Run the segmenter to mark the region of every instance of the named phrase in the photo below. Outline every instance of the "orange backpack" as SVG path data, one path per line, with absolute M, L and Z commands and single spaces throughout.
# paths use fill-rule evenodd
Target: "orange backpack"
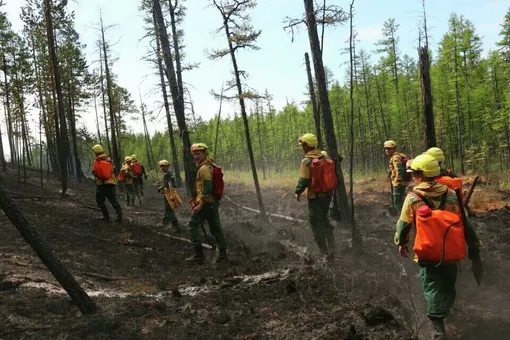
M 420 260 L 431 262 L 438 262 L 437 266 L 445 262 L 456 262 L 462 260 L 466 255 L 466 243 L 464 235 L 464 225 L 462 219 L 458 214 L 444 210 L 449 190 L 443 195 L 440 206 L 437 209 L 432 202 L 424 196 L 416 191 L 412 191 L 412 194 L 426 204 L 417 209 L 415 218 L 416 234 L 414 246 L 413 250 Z
M 446 185 L 449 189 L 453 190 L 458 189 L 462 190 L 462 187 L 463 183 L 462 179 L 458 177 L 443 176 L 439 176 L 435 178 L 436 183 L 437 182 Z
M 134 162 L 131 164 L 131 168 L 134 176 L 138 176 L 142 174 L 143 173 L 142 166 L 140 162 Z
M 310 168 L 311 185 L 310 190 L 317 193 L 327 193 L 332 191 L 336 189 L 337 184 L 337 180 L 334 162 L 330 158 L 322 157 L 317 159 L 313 159 L 311 163 Z
M 94 173 L 96 177 L 104 181 L 109 180 L 113 171 L 113 164 L 110 160 L 106 160 L 100 159 L 95 161 L 94 168 Z

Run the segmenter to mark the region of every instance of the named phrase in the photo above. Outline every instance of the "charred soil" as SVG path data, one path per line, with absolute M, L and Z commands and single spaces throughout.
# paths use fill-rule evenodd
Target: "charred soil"
M 2 232 L 0 248 L 0 339 L 406 339 L 427 338 L 429 326 L 426 322 L 425 308 L 416 267 L 408 260 L 400 259 L 393 243 L 395 218 L 389 216 L 385 208 L 389 194 L 372 190 L 356 193 L 357 222 L 363 237 L 364 253 L 354 255 L 350 250 L 350 230 L 334 224 L 339 256 L 330 264 L 318 256 L 307 222 L 306 202 L 295 202 L 291 188 L 266 188 L 263 192 L 266 209 L 271 213 L 294 217 L 296 221 L 273 217 L 265 223 L 256 213 L 242 209 L 239 205 L 257 209 L 254 191 L 240 184 L 226 185 L 227 198 L 222 201 L 221 218 L 229 244 L 229 265 L 214 265 L 215 251 L 206 250 L 207 262 L 201 266 L 187 266 L 183 259 L 192 254 L 191 244 L 167 236 L 186 237 L 185 228 L 190 215 L 186 206 L 179 208 L 178 217 L 184 232 L 176 233 L 156 226 L 161 220 L 164 201 L 153 184 L 147 182 L 142 206 L 128 207 L 123 203 L 125 222 L 118 225 L 98 221 L 99 213 L 94 201 L 95 187 L 93 181 L 72 185 L 68 196 L 61 198 L 58 183 L 50 179 L 41 190 L 36 173 L 20 186 L 14 171 L 2 175 L 0 183 L 77 280 L 97 303 L 100 312 L 89 316 L 82 315 L 6 217 L 0 213 Z M 452 339 L 505 339 L 510 333 L 510 208 L 477 213 L 473 221 L 484 246 L 485 279 L 481 286 L 477 286 L 469 270 L 469 261 L 462 262 L 457 286 L 458 299 L 446 326 Z

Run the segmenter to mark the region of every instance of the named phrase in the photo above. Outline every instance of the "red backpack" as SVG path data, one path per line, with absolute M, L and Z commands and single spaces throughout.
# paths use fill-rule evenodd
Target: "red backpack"
M 105 181 L 110 179 L 111 176 L 113 171 L 113 164 L 109 158 L 106 160 L 100 159 L 96 160 L 96 164 L 94 166 L 94 173 L 96 177 L 100 179 Z
M 213 175 L 212 173 L 213 181 L 213 194 L 212 192 L 213 197 L 217 200 L 221 200 L 224 192 L 224 180 L 223 178 L 224 176 L 222 172 L 222 168 L 216 164 L 212 164 L 213 168 Z
M 335 164 L 330 158 L 322 157 L 317 159 L 313 159 L 310 165 L 310 169 L 311 185 L 310 190 L 317 193 L 325 193 L 330 192 L 336 189 L 337 184 L 337 180 L 335 168 Z

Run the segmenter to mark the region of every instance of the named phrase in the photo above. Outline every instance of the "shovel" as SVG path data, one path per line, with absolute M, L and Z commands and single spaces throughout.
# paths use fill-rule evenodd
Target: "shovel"
M 478 285 L 480 285 L 483 277 L 483 264 L 480 256 L 478 255 L 472 260 L 471 269 L 472 272 Z M 459 205 L 459 209 L 461 210 L 462 219 L 464 223 L 465 226 L 467 222 L 467 218 L 462 198 L 461 192 L 459 188 L 456 188 L 455 191 Z

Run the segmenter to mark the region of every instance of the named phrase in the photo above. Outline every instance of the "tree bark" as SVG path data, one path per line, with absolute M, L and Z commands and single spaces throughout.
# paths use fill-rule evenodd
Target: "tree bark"
M 5 51 L 3 51 L 3 62 L 4 84 L 4 88 L 5 104 L 7 119 L 7 132 L 10 150 L 10 154 L 11 162 L 12 163 L 16 161 L 16 154 L 14 144 L 11 112 L 10 101 L 10 94 L 9 83 L 7 77 L 8 73 L 7 68 L 7 63 L 5 55 Z
M 170 15 L 170 23 L 172 32 L 173 48 L 175 59 L 175 67 L 177 82 L 179 93 L 179 99 L 184 102 L 184 95 L 182 75 L 182 71 L 180 50 L 179 39 L 177 30 L 177 26 L 175 16 L 175 11 L 178 4 L 178 0 L 175 0 L 174 6 L 172 6 L 172 0 L 169 0 L 168 3 Z
M 317 105 L 315 94 L 315 90 L 312 77 L 310 65 L 309 57 L 308 53 L 305 53 L 305 62 L 307 75 L 309 92 L 315 126 L 315 131 L 318 141 L 319 148 L 323 148 L 321 129 L 320 114 Z
M 320 44 L 317 31 L 317 26 L 313 4 L 313 0 L 304 0 L 306 19 L 309 37 L 310 46 L 314 67 L 322 116 L 324 123 L 327 147 L 331 158 L 335 161 L 337 178 L 337 188 L 335 193 L 340 210 L 343 212 L 342 216 L 345 222 L 354 223 L 348 213 L 349 209 L 349 205 L 345 185 L 344 179 L 341 167 L 341 158 L 338 152 L 333 120 L 331 112 L 326 83 L 325 73 L 320 48 Z
M 160 0 L 153 0 L 153 9 L 157 24 L 157 33 L 159 36 L 166 66 L 166 73 L 170 87 L 174 109 L 183 145 L 183 160 L 185 172 L 185 178 L 188 191 L 194 198 L 196 195 L 195 183 L 196 169 L 193 165 L 193 162 L 190 150 L 191 149 L 191 145 L 185 117 L 185 111 L 183 98 L 180 95 L 179 88 L 172 59 L 172 54 L 170 49 L 170 45 L 163 16 L 162 14 Z
M 419 50 L 420 78 L 421 84 L 422 100 L 424 116 L 425 138 L 425 145 L 427 149 L 436 146 L 436 138 L 434 118 L 432 93 L 430 71 L 430 64 L 428 51 L 428 47 L 421 47 Z
M 66 194 L 67 189 L 68 177 L 67 161 L 68 159 L 69 147 L 67 137 L 67 129 L 61 84 L 59 67 L 55 50 L 55 41 L 53 33 L 53 23 L 51 13 L 51 0 L 45 0 L 45 13 L 50 64 L 50 70 L 52 70 L 54 86 L 56 92 L 58 109 L 58 120 L 60 125 L 57 134 L 57 147 L 59 156 L 60 178 L 62 186 L 62 196 Z M 57 112 L 55 114 L 57 117 Z
M 106 109 L 106 95 L 104 85 L 103 61 L 103 55 L 101 45 L 99 42 L 100 65 L 100 83 L 102 99 L 103 112 L 103 116 L 105 127 L 106 141 L 109 155 L 113 154 L 112 153 L 112 150 L 111 146 L 109 133 L 108 128 L 108 117 Z
M 6 215 L 31 247 L 43 263 L 66 291 L 72 300 L 78 307 L 83 314 L 90 314 L 95 312 L 97 308 L 94 302 L 80 286 L 75 280 L 73 276 L 68 272 L 58 258 L 54 255 L 54 251 L 48 247 L 37 231 L 33 228 L 13 201 L 9 198 L 0 185 L 0 206 Z
M 180 172 L 180 168 L 178 162 L 177 149 L 176 149 L 173 126 L 172 120 L 170 112 L 170 107 L 168 99 L 168 95 L 167 91 L 166 84 L 164 77 L 164 70 L 162 62 L 161 49 L 160 39 L 156 35 L 157 54 L 158 70 L 160 78 L 160 84 L 162 92 L 163 97 L 166 116 L 172 156 L 172 160 L 176 181 L 178 187 L 182 186 L 182 178 Z M 157 31 L 157 24 L 155 16 L 154 19 L 154 30 Z
M 115 114 L 113 102 L 112 82 L 108 62 L 107 47 L 105 37 L 102 14 L 100 18 L 101 28 L 102 46 L 103 52 L 105 71 L 107 91 L 108 100 L 109 108 L 110 124 L 111 132 L 112 156 L 117 174 L 120 173 L 120 169 L 121 161 L 120 163 L 119 145 L 117 139 L 117 134 L 115 120 Z

